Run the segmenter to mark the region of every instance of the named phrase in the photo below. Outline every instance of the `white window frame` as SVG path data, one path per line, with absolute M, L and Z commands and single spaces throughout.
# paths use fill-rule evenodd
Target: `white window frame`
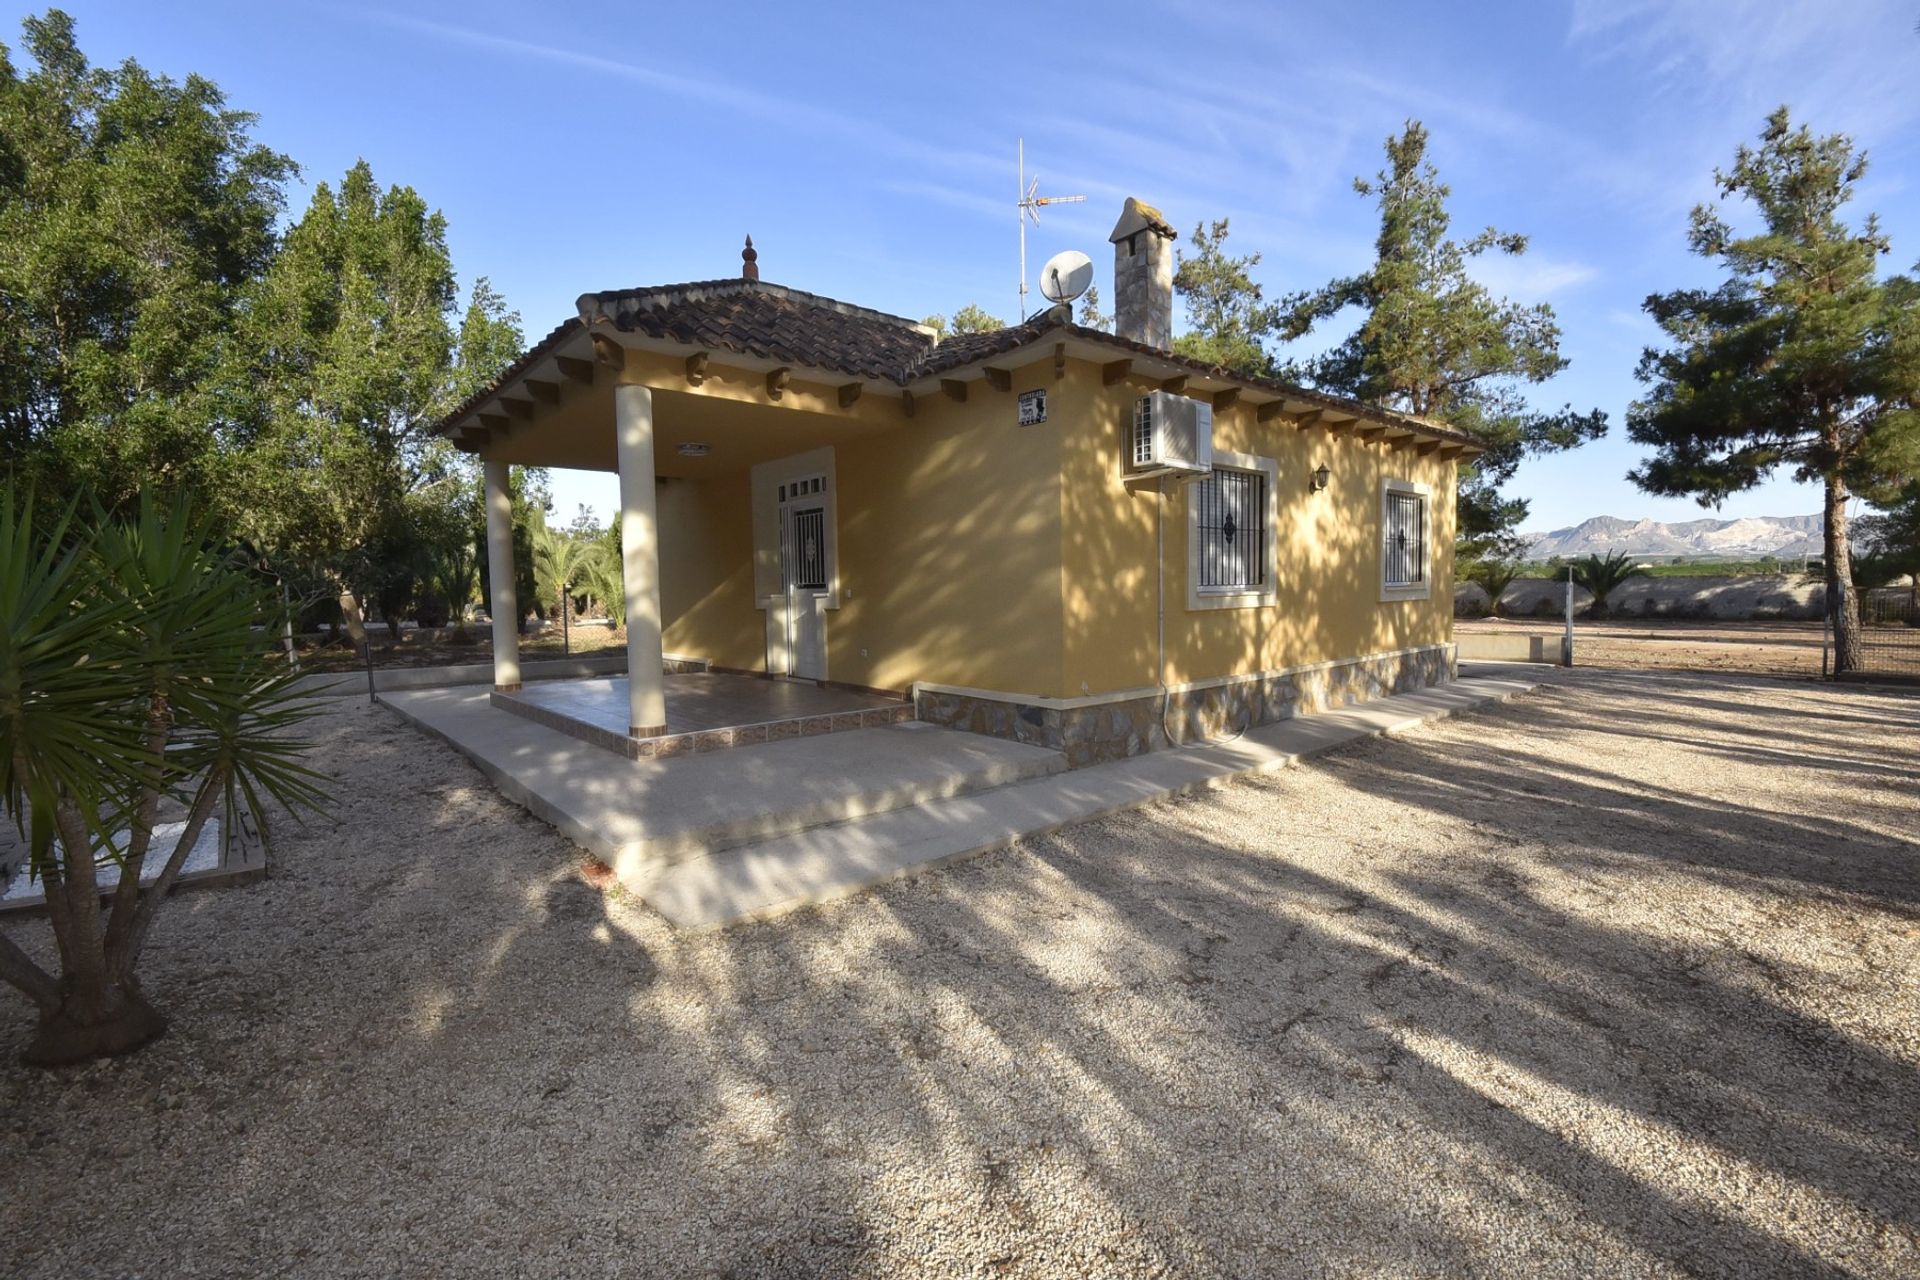
M 1212 455 L 1213 469 L 1261 473 L 1265 479 L 1264 586 L 1255 590 L 1200 587 L 1202 540 L 1199 528 L 1199 503 L 1193 498 L 1193 484 L 1186 485 L 1187 573 L 1187 609 L 1192 610 L 1251 608 L 1273 605 L 1277 598 L 1278 488 L 1278 465 L 1276 459 L 1223 450 L 1216 447 Z
M 1426 484 L 1394 478 L 1384 478 L 1381 484 L 1378 532 L 1374 541 L 1380 557 L 1378 575 L 1381 602 L 1388 602 L 1430 599 L 1434 570 L 1432 486 Z M 1388 568 L 1385 541 L 1391 497 L 1396 494 L 1417 496 L 1421 503 L 1422 543 L 1422 581 L 1406 585 L 1389 585 L 1387 579 Z

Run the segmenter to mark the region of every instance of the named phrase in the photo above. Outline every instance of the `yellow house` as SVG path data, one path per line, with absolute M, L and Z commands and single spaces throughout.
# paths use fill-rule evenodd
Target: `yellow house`
M 911 696 L 920 719 L 1064 750 L 1078 766 L 1450 678 L 1455 469 L 1475 441 L 1429 421 L 1192 361 L 1171 352 L 1173 230 L 1155 210 L 1130 199 L 1114 232 L 1117 334 L 1077 325 L 1064 305 L 999 331 L 943 338 L 916 322 L 761 281 L 750 239 L 739 278 L 582 295 L 578 311 L 436 428 L 485 461 L 494 618 L 495 690 L 520 687 L 506 475 L 511 464 L 617 471 L 628 612 L 628 734 L 638 741 L 668 734 L 663 668 L 674 661 Z

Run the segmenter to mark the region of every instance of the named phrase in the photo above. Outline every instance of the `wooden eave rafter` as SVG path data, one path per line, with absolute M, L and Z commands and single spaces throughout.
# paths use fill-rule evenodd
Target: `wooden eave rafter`
M 590 338 L 596 361 L 607 368 L 617 372 L 625 369 L 626 349 L 617 339 L 606 333 L 593 333 Z

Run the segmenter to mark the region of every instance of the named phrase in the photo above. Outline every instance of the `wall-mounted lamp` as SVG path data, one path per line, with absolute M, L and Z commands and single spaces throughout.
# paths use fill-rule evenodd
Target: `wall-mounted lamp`
M 1310 487 L 1312 492 L 1322 492 L 1328 487 L 1330 473 L 1328 467 L 1323 464 L 1314 471 L 1310 478 Z

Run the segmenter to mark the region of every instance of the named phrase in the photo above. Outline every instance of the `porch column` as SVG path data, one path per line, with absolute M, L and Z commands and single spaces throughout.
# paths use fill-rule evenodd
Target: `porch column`
M 650 387 L 621 384 L 615 388 L 617 455 L 621 504 L 622 565 L 627 617 L 627 660 L 630 697 L 629 734 L 637 738 L 666 733 L 658 559 L 653 410 Z
M 501 692 L 515 692 L 522 688 L 518 646 L 520 611 L 516 593 L 509 469 L 505 461 L 488 460 L 483 463 L 493 643 L 494 687 Z

